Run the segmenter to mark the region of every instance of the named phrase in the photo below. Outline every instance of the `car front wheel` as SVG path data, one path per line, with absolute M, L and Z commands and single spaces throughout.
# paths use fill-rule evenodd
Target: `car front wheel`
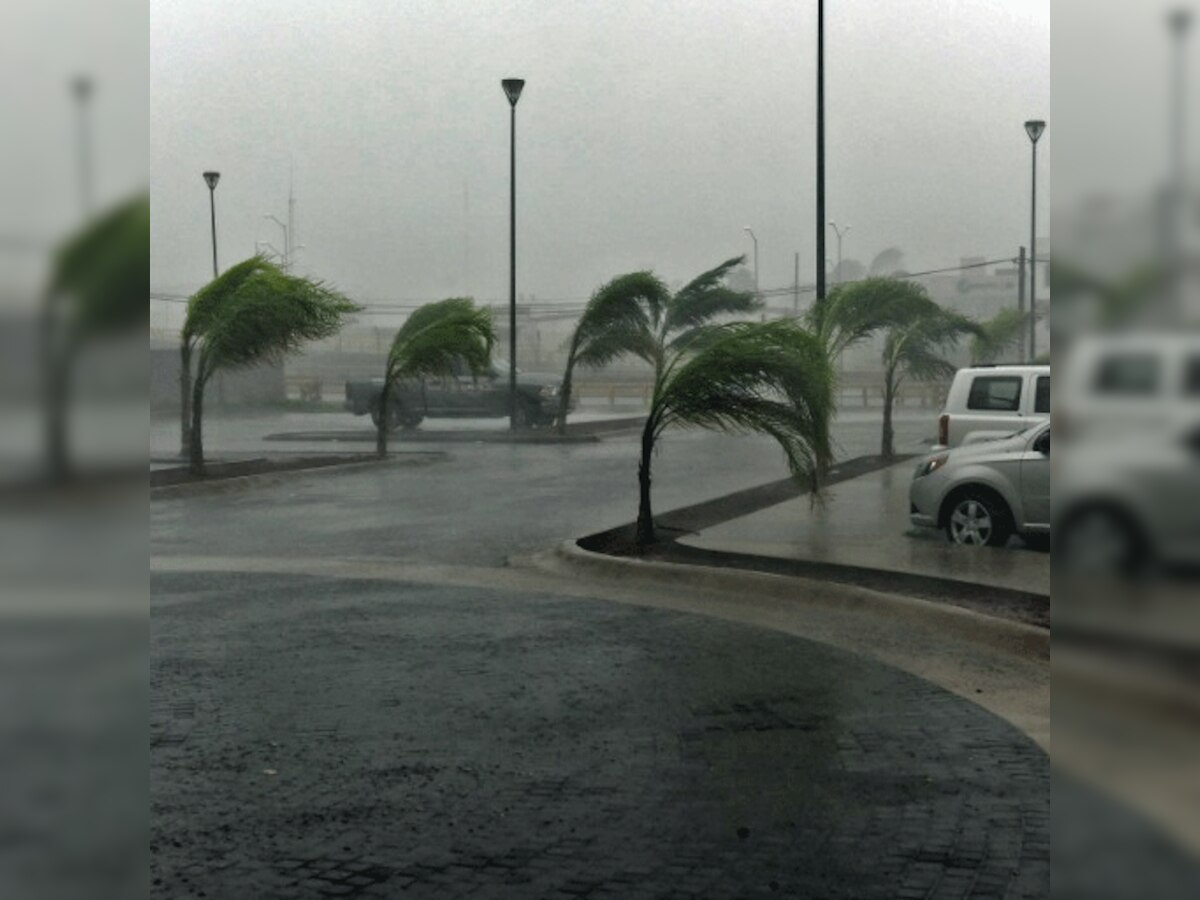
M 971 491 L 959 495 L 953 499 L 945 521 L 945 530 L 950 541 L 958 545 L 969 546 L 1004 546 L 1012 532 L 1011 518 L 1007 509 L 1000 500 L 984 492 Z

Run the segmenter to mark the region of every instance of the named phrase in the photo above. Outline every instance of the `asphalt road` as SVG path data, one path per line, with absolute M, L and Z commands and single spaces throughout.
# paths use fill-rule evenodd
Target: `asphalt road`
M 533 551 L 567 538 L 621 525 L 636 518 L 638 439 L 633 433 L 580 445 L 420 444 L 420 451 L 444 449 L 450 458 L 424 467 L 395 466 L 301 477 L 240 494 L 157 501 L 151 507 L 152 553 L 366 555 L 439 562 L 498 565 L 511 555 Z M 662 512 L 787 476 L 783 455 L 771 441 L 757 437 L 733 437 L 698 431 L 665 434 L 653 467 L 655 508 Z M 224 445 L 242 452 L 278 452 L 279 444 L 261 443 L 261 435 L 291 427 L 305 431 L 314 418 L 341 420 L 346 416 L 290 416 L 223 420 L 220 430 L 229 444 L 212 444 L 216 456 Z M 842 458 L 877 452 L 878 418 L 852 415 L 837 424 L 835 435 Z M 909 416 L 898 423 L 898 448 L 914 453 L 931 431 L 929 416 Z M 178 431 L 174 422 L 155 422 L 155 446 L 169 446 Z M 294 449 L 330 452 L 329 443 Z
M 208 573 L 160 575 L 153 581 L 151 763 L 153 892 L 158 896 L 649 897 L 1046 897 L 1049 872 L 1049 774 L 1046 756 L 1012 726 L 920 679 L 819 644 L 710 618 L 497 589 Z
M 612 603 L 583 583 L 518 587 L 506 558 L 631 519 L 635 511 L 636 441 L 620 437 L 595 444 L 560 446 L 454 445 L 440 462 L 292 476 L 245 489 L 151 503 L 151 871 L 154 896 L 651 897 L 1042 897 L 1049 889 L 1049 764 L 1044 752 L 1020 730 L 960 695 L 866 657 L 792 635 L 705 616 Z M 668 436 L 656 461 L 655 497 L 662 511 L 782 477 L 784 461 L 769 441 L 686 432 Z M 414 574 L 369 580 L 295 574 L 316 561 L 386 559 Z M 874 450 L 876 422 L 842 422 L 838 434 L 847 456 Z M 901 447 L 918 443 L 929 423 L 917 417 L 902 423 Z M 471 585 L 446 574 L 472 572 Z

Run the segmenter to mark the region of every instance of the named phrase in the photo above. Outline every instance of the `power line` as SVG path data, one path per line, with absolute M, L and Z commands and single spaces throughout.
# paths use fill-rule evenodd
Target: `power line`
M 1017 260 L 1013 258 L 1003 258 L 949 267 L 927 270 L 919 272 L 898 274 L 890 277 L 907 280 L 941 274 L 945 274 L 980 269 L 1008 263 L 1016 264 Z M 797 289 L 793 284 L 785 287 L 764 290 L 760 293 L 765 296 L 793 296 Z M 799 287 L 799 292 L 811 294 L 817 289 L 812 285 Z M 854 279 L 839 282 L 839 285 L 859 283 L 867 279 Z M 1038 261 L 1049 261 L 1044 259 Z

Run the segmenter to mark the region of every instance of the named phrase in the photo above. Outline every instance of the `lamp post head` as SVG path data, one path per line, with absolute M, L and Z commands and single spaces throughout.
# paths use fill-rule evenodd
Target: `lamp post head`
M 1180 7 L 1172 10 L 1168 13 L 1168 22 L 1173 34 L 1179 37 L 1185 36 L 1191 26 L 1193 15 L 1191 9 L 1184 7 Z
M 203 173 L 203 177 L 210 191 L 215 190 L 220 177 L 220 173 L 215 171 L 207 171 Z
M 1025 129 L 1031 141 L 1036 144 L 1043 134 L 1046 128 L 1046 122 L 1042 120 L 1030 120 L 1025 123 Z
M 511 106 L 515 107 L 522 92 L 525 82 L 523 79 L 510 78 L 502 79 L 502 87 L 507 98 Z

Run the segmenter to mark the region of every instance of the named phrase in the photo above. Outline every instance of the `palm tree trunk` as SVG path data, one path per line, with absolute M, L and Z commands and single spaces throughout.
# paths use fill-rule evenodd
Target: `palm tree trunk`
M 376 453 L 379 458 L 386 458 L 388 453 L 388 406 L 390 399 L 390 380 L 385 379 L 380 399 L 380 412 L 377 426 L 376 445 Z
M 190 453 L 191 406 L 192 385 L 191 380 L 191 345 L 185 338 L 180 344 L 180 371 L 181 433 L 180 456 L 185 457 Z
M 653 408 L 643 430 L 641 456 L 638 473 L 639 483 L 639 509 L 636 528 L 635 544 L 638 548 L 645 549 L 655 542 L 656 536 L 651 504 L 651 464 L 655 441 Z
M 566 436 L 567 420 L 573 383 L 574 359 L 572 355 L 568 360 L 561 387 L 558 418 L 557 419 L 557 431 L 560 436 Z
M 894 374 L 889 370 L 885 375 L 883 422 L 881 441 L 881 456 L 888 461 L 894 458 L 894 444 L 893 407 L 895 396 Z
M 192 417 L 189 439 L 189 470 L 192 475 L 200 476 L 205 473 L 205 468 L 202 435 L 202 424 L 203 398 L 206 378 L 198 372 L 194 384 L 191 407 Z
M 47 328 L 51 330 L 44 337 L 44 372 L 46 444 L 47 461 L 50 480 L 56 483 L 66 481 L 70 475 L 70 464 L 67 446 L 67 415 L 69 384 L 70 353 L 57 354 L 53 334 L 53 325 L 48 319 Z

